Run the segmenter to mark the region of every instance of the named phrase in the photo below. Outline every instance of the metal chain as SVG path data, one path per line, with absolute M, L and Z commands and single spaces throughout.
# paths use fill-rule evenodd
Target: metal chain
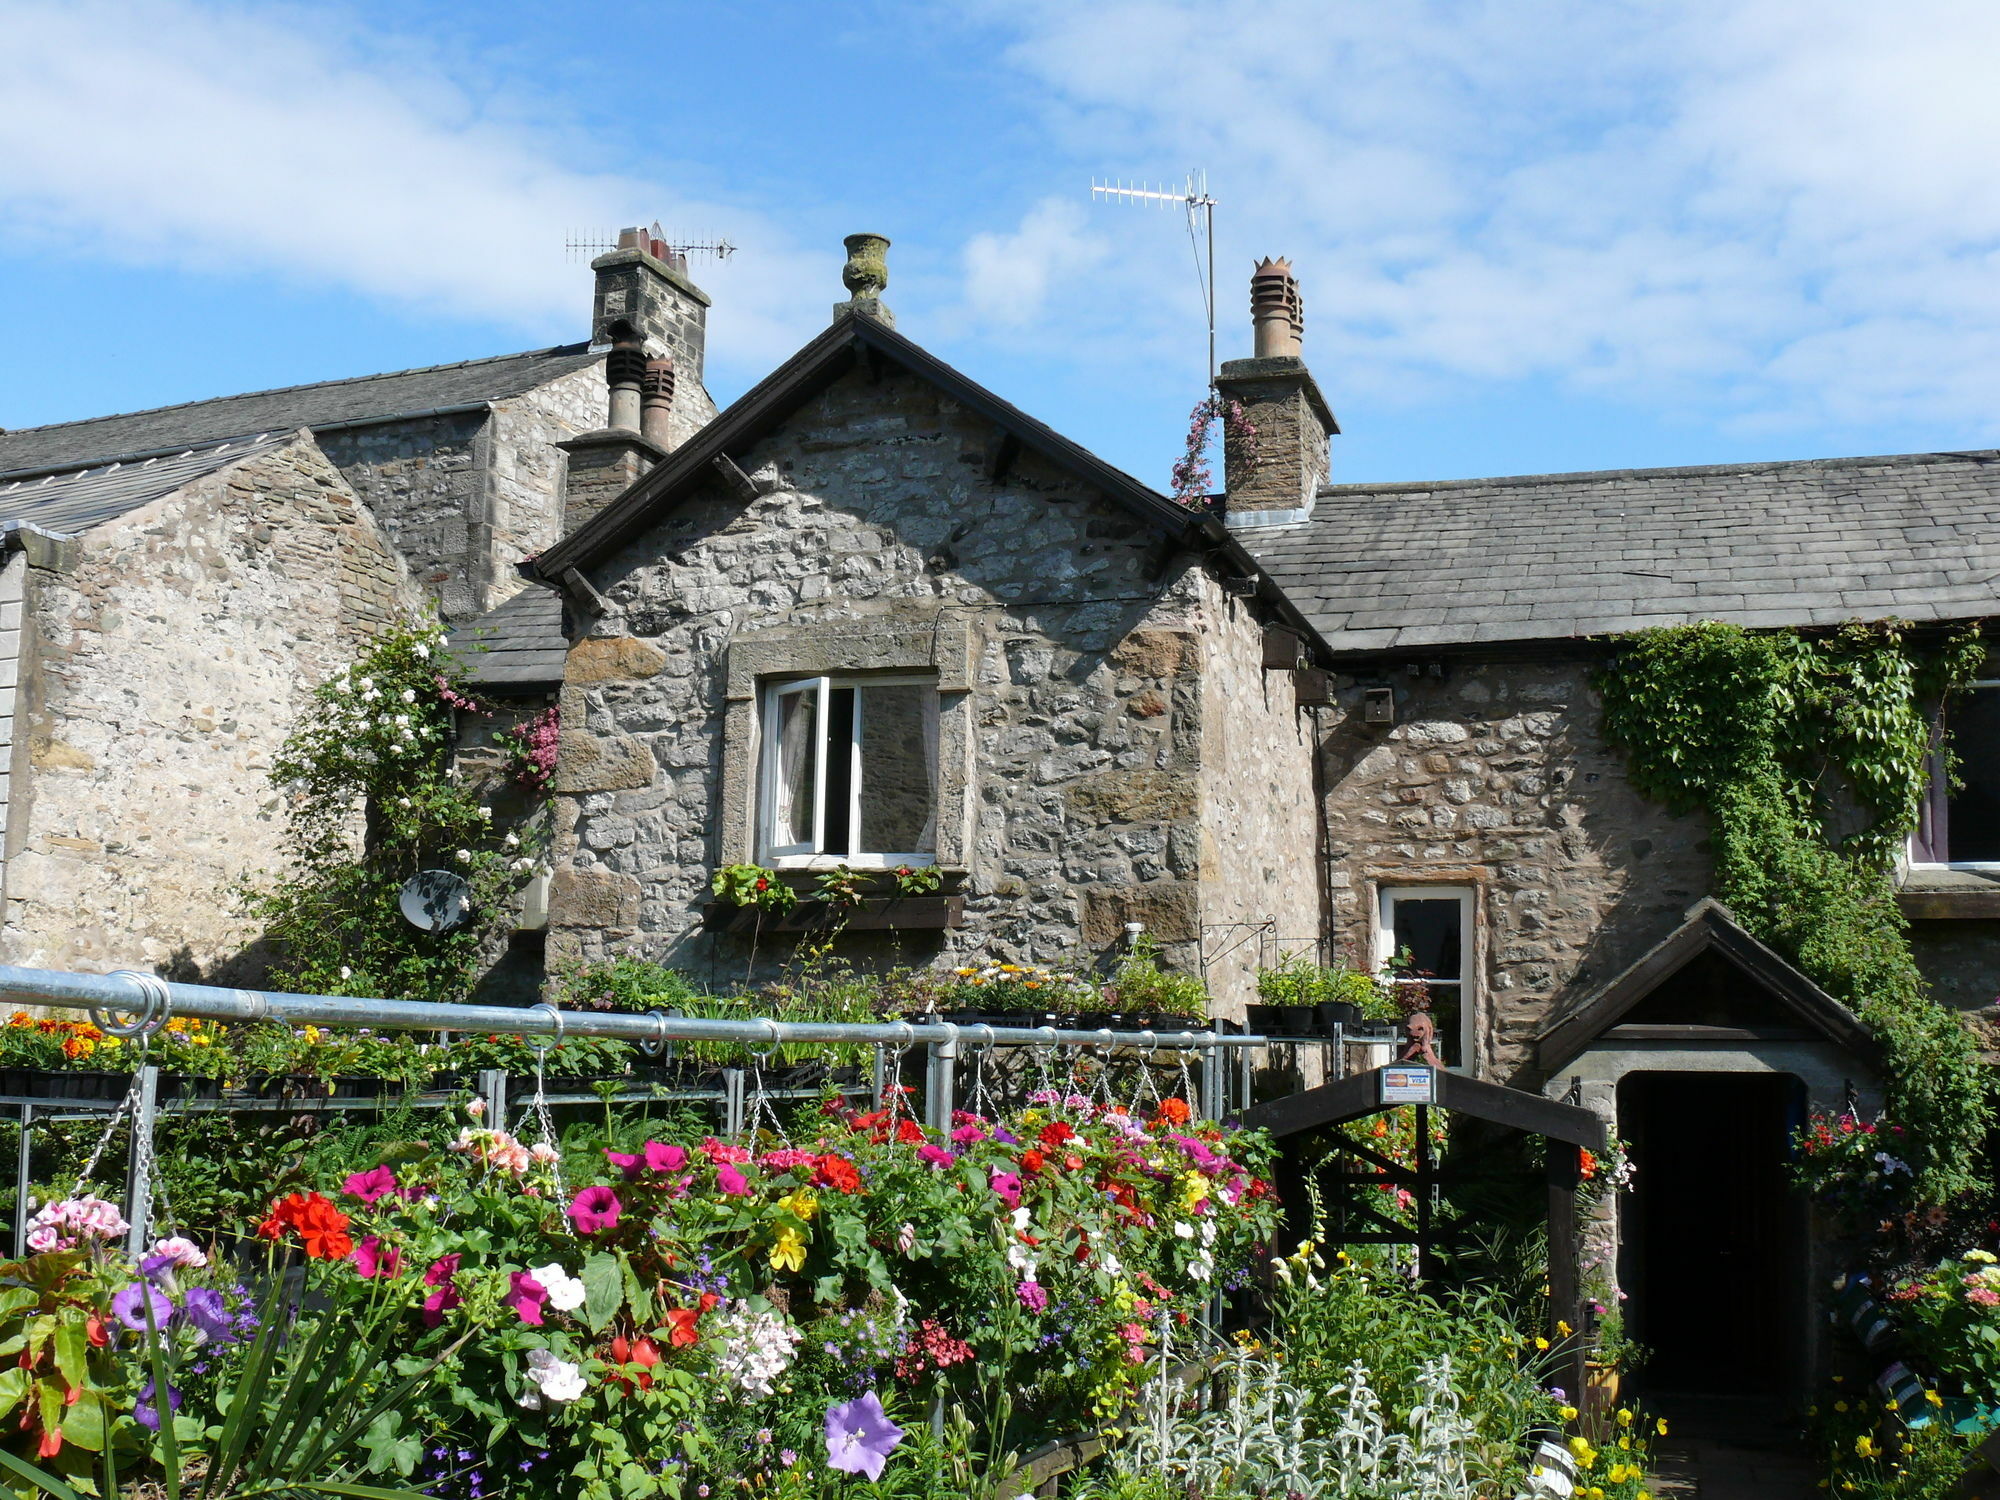
M 71 1196 L 78 1196 L 90 1185 L 102 1155 L 128 1115 L 135 1117 L 142 1083 L 140 1070 L 135 1070 L 126 1094 L 107 1120 L 105 1127 L 79 1174 Z
M 544 1004 L 533 1008 L 548 1012 L 554 1021 L 555 1031 L 553 1042 L 539 1042 L 531 1037 L 529 1044 L 534 1054 L 534 1090 L 531 1102 L 531 1108 L 542 1143 L 548 1146 L 553 1154 L 549 1164 L 556 1190 L 557 1202 L 565 1202 L 568 1196 L 563 1178 L 560 1147 L 548 1106 L 545 1084 L 545 1058 L 552 1045 L 560 1045 L 564 1032 L 565 1023 L 560 1011 L 554 1007 Z

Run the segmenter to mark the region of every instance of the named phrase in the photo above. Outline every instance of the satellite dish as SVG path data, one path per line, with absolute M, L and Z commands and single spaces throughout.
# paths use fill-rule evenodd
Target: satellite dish
M 426 868 L 404 883 L 399 896 L 399 910 L 413 926 L 428 932 L 441 933 L 454 929 L 465 920 L 471 904 L 471 887 L 467 880 L 452 871 Z

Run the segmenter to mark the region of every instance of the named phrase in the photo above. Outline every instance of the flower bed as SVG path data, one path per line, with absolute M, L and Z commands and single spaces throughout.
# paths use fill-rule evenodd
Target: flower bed
M 1162 1331 L 1187 1325 L 1216 1290 L 1243 1284 L 1278 1215 L 1263 1177 L 1264 1141 L 1192 1122 L 1178 1098 L 1145 1117 L 1053 1093 L 1005 1122 L 961 1113 L 947 1135 L 924 1132 L 900 1108 L 860 1114 L 831 1099 L 792 1139 L 733 1145 L 709 1137 L 569 1138 L 567 1154 L 471 1123 L 442 1151 L 410 1146 L 271 1206 L 257 1233 L 304 1267 L 313 1324 L 388 1329 L 402 1375 L 442 1357 L 437 1374 L 375 1419 L 351 1466 L 379 1482 L 409 1479 L 440 1495 L 489 1495 L 523 1473 L 577 1496 L 697 1495 L 702 1484 L 812 1495 L 834 1477 L 928 1473 L 922 1493 L 951 1493 L 941 1464 L 999 1465 L 1002 1455 L 1125 1406 Z M 197 1445 L 246 1353 L 209 1326 L 249 1309 L 234 1273 L 154 1254 L 137 1272 L 71 1222 L 96 1223 L 93 1209 L 50 1207 L 42 1252 L 10 1271 L 30 1282 L 61 1261 L 79 1329 L 97 1342 L 89 1370 L 51 1368 L 51 1405 L 21 1397 L 4 1410 L 52 1460 L 70 1443 L 91 1452 L 103 1427 L 156 1432 L 161 1382 Z M 147 1316 L 167 1334 L 159 1371 L 139 1359 Z M 954 1415 L 945 1441 L 928 1431 L 934 1402 Z M 81 1402 L 101 1415 L 97 1428 L 61 1415 Z

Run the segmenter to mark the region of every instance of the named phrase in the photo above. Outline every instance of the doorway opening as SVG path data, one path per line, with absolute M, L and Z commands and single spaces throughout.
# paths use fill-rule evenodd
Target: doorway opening
M 1637 1169 L 1632 1193 L 1622 1202 L 1620 1283 L 1627 1293 L 1626 1320 L 1633 1337 L 1652 1351 L 1639 1379 L 1648 1392 L 1774 1398 L 1795 1397 L 1805 1379 L 1808 1290 L 1807 1206 L 1787 1177 L 1791 1135 L 1805 1122 L 1806 1100 L 1803 1082 L 1788 1074 L 1713 1072 L 1629 1073 L 1619 1084 L 1618 1117 Z

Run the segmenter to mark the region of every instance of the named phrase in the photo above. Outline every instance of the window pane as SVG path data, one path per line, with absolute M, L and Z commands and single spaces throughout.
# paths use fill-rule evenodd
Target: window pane
M 1948 859 L 1953 862 L 2000 862 L 2000 690 L 1974 690 L 1952 700 L 1948 719 L 1951 747 L 1958 761 L 1957 776 L 1965 785 L 1948 796 Z
M 1451 981 L 1462 980 L 1461 925 L 1461 900 L 1455 897 L 1433 898 L 1398 897 L 1393 902 L 1395 952 L 1399 956 L 1407 949 L 1415 976 Z
M 1461 984 L 1425 981 L 1426 989 L 1429 999 L 1429 1010 L 1436 1027 L 1435 1050 L 1447 1067 L 1461 1067 L 1465 1061 L 1461 1054 L 1462 1024 L 1462 988 Z
M 926 684 L 866 686 L 857 691 L 861 702 L 859 826 L 855 841 L 855 853 L 930 853 L 934 842 L 933 817 L 936 757 L 936 690 Z
M 777 699 L 777 782 L 774 799 L 774 822 L 771 843 L 778 847 L 813 846 L 817 753 L 817 695 L 811 688 L 782 694 Z
M 853 737 L 856 691 L 851 688 L 833 688 L 828 695 L 828 712 L 825 811 L 822 852 L 830 855 L 849 856 L 853 851 L 850 846 L 851 793 L 854 761 Z

